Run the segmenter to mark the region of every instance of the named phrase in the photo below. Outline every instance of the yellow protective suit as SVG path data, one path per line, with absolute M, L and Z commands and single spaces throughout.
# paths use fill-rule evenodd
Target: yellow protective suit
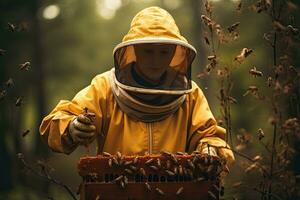
M 44 118 L 40 127 L 40 134 L 52 150 L 69 154 L 77 147 L 64 142 L 67 134 L 68 126 L 71 120 L 82 112 L 85 107 L 96 114 L 94 122 L 98 136 L 99 152 L 103 150 L 112 153 L 119 151 L 123 154 L 131 155 L 136 154 L 142 155 L 146 152 L 153 153 L 158 153 L 163 150 L 171 152 L 184 151 L 190 153 L 195 150 L 203 148 L 203 144 L 208 143 L 215 146 L 226 146 L 225 137 L 225 130 L 217 125 L 216 121 L 211 112 L 206 99 L 201 89 L 193 82 L 184 102 L 175 113 L 160 121 L 147 123 L 130 118 L 127 114 L 122 111 L 118 105 L 113 94 L 109 79 L 109 71 L 98 75 L 92 80 L 91 84 L 82 90 L 70 101 L 62 100 L 49 115 Z M 165 16 L 165 11 L 157 7 L 152 7 L 156 14 L 162 13 L 164 19 L 163 23 L 157 24 L 154 16 L 147 14 L 142 17 L 136 17 L 132 23 L 129 33 L 124 37 L 123 42 L 130 42 L 141 39 L 146 40 L 150 38 L 152 42 L 154 37 L 174 40 L 176 44 L 184 44 L 188 45 L 187 41 L 181 36 L 172 17 Z M 226 158 L 228 162 L 232 162 L 234 158 L 232 151 L 221 147 L 218 151 L 219 156 Z M 105 135 L 105 140 L 100 136 L 100 132 Z M 155 25 L 159 31 L 155 33 Z

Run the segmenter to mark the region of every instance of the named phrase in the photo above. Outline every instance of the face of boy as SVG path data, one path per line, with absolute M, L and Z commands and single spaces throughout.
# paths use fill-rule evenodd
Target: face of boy
M 170 63 L 174 55 L 176 47 L 176 45 L 172 44 L 137 44 L 134 46 L 136 57 L 136 62 L 137 72 L 142 76 L 148 80 L 152 82 L 157 83 L 159 82 L 160 78 L 169 66 Z

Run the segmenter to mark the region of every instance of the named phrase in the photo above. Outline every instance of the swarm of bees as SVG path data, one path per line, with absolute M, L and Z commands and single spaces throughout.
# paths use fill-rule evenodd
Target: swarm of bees
M 93 182 L 102 181 L 117 184 L 121 189 L 125 189 L 129 182 L 135 182 L 138 176 L 138 182 L 142 181 L 145 186 L 145 191 L 150 192 L 154 192 L 161 197 L 166 195 L 162 188 L 159 188 L 151 183 L 152 182 L 158 181 L 162 178 L 155 178 L 155 174 L 160 174 L 165 177 L 165 180 L 170 179 L 180 181 L 186 181 L 201 182 L 207 180 L 213 180 L 218 177 L 222 171 L 228 171 L 228 167 L 225 166 L 225 160 L 205 154 L 200 154 L 200 151 L 195 151 L 191 154 L 187 154 L 186 152 L 181 152 L 171 153 L 167 151 L 163 151 L 158 155 L 149 156 L 149 158 L 145 158 L 144 156 L 133 156 L 127 157 L 118 152 L 114 155 L 104 151 L 101 155 L 104 163 L 107 162 L 106 165 L 118 175 L 114 176 L 105 176 L 104 179 L 99 178 L 97 174 L 92 173 L 88 173 L 84 180 L 87 182 Z M 175 196 L 181 196 L 184 192 L 184 187 L 180 187 L 175 190 Z

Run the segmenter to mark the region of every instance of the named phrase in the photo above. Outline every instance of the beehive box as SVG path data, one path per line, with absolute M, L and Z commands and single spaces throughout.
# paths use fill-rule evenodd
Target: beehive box
M 81 158 L 78 164 L 79 175 L 83 178 L 80 188 L 80 195 L 81 200 L 110 200 L 117 199 L 115 200 L 165 199 L 185 199 L 192 200 L 219 199 L 219 185 L 218 178 L 222 168 L 221 162 L 217 157 L 205 156 L 195 153 L 189 155 L 182 153 L 173 154 L 166 152 L 161 153 L 163 154 L 138 156 L 125 156 L 118 153 L 114 156 L 107 153 L 93 157 L 85 157 Z

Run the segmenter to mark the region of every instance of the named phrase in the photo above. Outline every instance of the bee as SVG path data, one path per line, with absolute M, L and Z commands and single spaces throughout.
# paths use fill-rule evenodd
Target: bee
M 124 179 L 123 177 L 125 185 L 129 184 L 128 183 L 128 179 L 127 176 L 124 176 Z
M 0 101 L 4 99 L 4 98 L 7 94 L 6 90 L 2 90 L 1 92 L 0 90 Z
M 236 9 L 238 12 L 241 11 L 242 7 L 242 3 L 241 0 L 238 4 Z
M 138 160 L 138 156 L 136 156 L 133 161 L 133 164 L 137 164 Z
M 209 39 L 205 36 L 204 39 L 206 44 L 209 45 L 210 45 Z
M 116 154 L 116 155 L 118 159 L 121 159 L 122 156 L 120 152 L 118 150 Z
M 196 180 L 196 182 L 201 182 L 205 180 L 205 178 L 203 177 L 198 177 Z
M 249 73 L 255 77 L 262 77 L 263 75 L 263 73 L 262 72 L 257 70 L 256 67 L 253 67 L 253 68 L 249 70 Z
M 171 158 L 174 163 L 177 164 L 178 164 L 178 161 L 175 155 L 171 154 Z
M 171 164 L 170 160 L 166 160 L 166 169 L 170 169 L 171 165 Z
M 240 23 L 241 22 L 237 22 L 231 25 L 232 26 L 227 27 L 227 29 L 229 32 L 230 33 L 231 33 L 236 30 Z
M 7 50 L 1 49 L 0 50 L 0 54 L 1 56 L 5 55 L 6 51 Z
M 230 103 L 238 104 L 237 103 L 237 101 L 234 97 L 228 96 L 228 99 Z
M 7 24 L 10 31 L 15 32 L 17 28 L 17 26 L 9 22 Z
M 121 188 L 124 189 L 125 188 L 125 184 L 124 181 L 121 180 L 120 183 Z
M 216 195 L 214 193 L 210 191 L 208 191 L 209 196 L 213 199 L 217 199 Z
M 175 173 L 169 170 L 165 170 L 166 173 L 170 176 L 174 176 L 175 174 Z
M 108 162 L 109 167 L 112 167 L 113 164 L 112 159 L 109 159 Z
M 240 63 L 253 52 L 253 50 L 249 48 L 243 48 L 239 55 L 236 56 L 234 60 Z
M 184 189 L 185 188 L 181 187 L 177 190 L 176 195 L 178 196 L 182 194 Z
M 235 183 L 231 186 L 234 187 L 238 187 L 242 185 L 242 182 L 240 181 Z
M 161 167 L 161 162 L 159 158 L 157 160 L 157 165 L 160 169 Z
M 180 165 L 179 164 L 178 171 L 179 175 L 183 176 L 182 175 L 184 174 L 183 169 L 184 168 Z
M 138 169 L 134 166 L 129 166 L 132 171 L 136 171 Z
M 167 151 L 161 151 L 161 154 L 169 156 L 171 156 L 171 153 Z
M 261 140 L 262 140 L 263 137 L 264 139 L 265 135 L 262 129 L 260 129 L 262 128 L 258 129 L 258 139 Z
M 155 159 L 151 158 L 145 162 L 146 165 L 150 165 L 154 160 Z
M 189 158 L 187 161 L 189 167 L 193 169 L 195 169 L 195 167 L 193 163 Z
M 95 200 L 100 200 L 100 195 L 97 195 Z
M 19 65 L 20 69 L 20 70 L 24 70 L 24 68 L 27 72 L 28 71 L 31 65 L 31 63 L 27 61 L 27 62 L 24 63 Z
M 23 97 L 18 97 L 15 103 L 15 106 L 20 107 L 23 103 Z
M 132 164 L 134 162 L 132 161 L 125 161 L 124 165 L 127 166 Z
M 175 153 L 178 155 L 185 155 L 185 153 L 183 152 L 178 151 L 178 152 Z
M 142 175 L 145 176 L 146 176 L 146 173 L 144 169 L 142 168 L 139 169 L 139 170 Z
M 244 96 L 249 95 L 247 94 L 252 93 L 253 95 L 257 95 L 258 91 L 258 88 L 255 86 L 249 86 L 247 90 L 243 95 Z
M 271 87 L 273 83 L 273 81 L 272 77 L 268 77 L 267 81 L 268 85 L 268 87 Z
M 9 78 L 5 83 L 5 85 L 8 87 L 12 87 L 10 86 L 14 85 L 14 82 L 12 78 Z
M 119 164 L 118 160 L 114 157 L 112 158 L 113 164 L 115 164 L 117 167 Z
M 287 31 L 292 33 L 294 35 L 298 35 L 299 33 L 299 29 L 295 28 L 291 25 L 288 25 L 287 27 Z
M 133 174 L 133 171 L 129 169 L 124 169 L 125 172 L 131 175 Z
M 148 182 L 145 182 L 145 184 L 147 191 L 151 191 L 151 187 Z
M 165 194 L 161 189 L 157 188 L 155 188 L 156 191 L 159 195 L 164 196 Z
M 209 61 L 214 60 L 216 59 L 216 55 L 210 55 L 212 56 L 208 56 L 207 58 Z
M 151 165 L 150 168 L 156 171 L 160 170 L 159 169 L 157 166 Z
M 103 152 L 103 156 L 107 157 L 111 157 L 112 155 L 111 154 L 107 152 Z
M 22 133 L 22 137 L 23 137 L 27 136 L 30 132 L 31 131 L 27 129 L 27 130 Z

